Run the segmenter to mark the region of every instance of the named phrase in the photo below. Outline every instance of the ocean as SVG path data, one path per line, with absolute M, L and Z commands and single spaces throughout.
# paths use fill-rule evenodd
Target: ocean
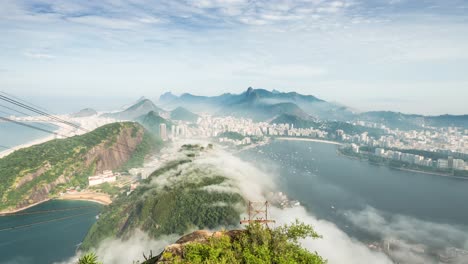
M 13 147 L 30 142 L 34 140 L 49 136 L 52 134 L 41 131 L 29 128 L 12 123 L 8 122 L 0 122 L 0 145 L 8 147 Z M 50 131 L 54 131 L 58 129 L 57 125 L 50 124 L 29 122 L 25 124 L 39 127 Z M 4 150 L 4 148 L 0 148 L 0 152 Z
M 4 216 L 0 216 L 0 264 L 46 264 L 64 261 L 75 255 L 75 251 L 87 233 L 92 224 L 96 221 L 96 217 L 99 213 L 102 207 L 101 205 L 96 203 L 83 201 L 66 201 L 52 200 L 20 212 L 16 215 Z

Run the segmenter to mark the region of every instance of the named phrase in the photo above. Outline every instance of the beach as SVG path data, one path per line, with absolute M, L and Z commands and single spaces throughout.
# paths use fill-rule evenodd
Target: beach
M 95 202 L 99 203 L 103 205 L 108 205 L 113 202 L 112 201 L 109 195 L 105 193 L 100 193 L 94 192 L 85 191 L 81 192 L 71 193 L 66 193 L 57 198 L 57 200 L 78 200 Z

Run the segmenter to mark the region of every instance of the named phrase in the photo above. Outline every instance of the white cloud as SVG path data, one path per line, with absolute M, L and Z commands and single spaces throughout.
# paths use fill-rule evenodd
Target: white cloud
M 137 21 L 133 20 L 123 19 L 117 18 L 113 18 L 97 16 L 93 15 L 94 16 L 87 16 L 71 17 L 66 20 L 77 23 L 83 24 L 94 27 L 100 27 L 112 29 L 131 29 L 138 25 Z M 141 22 L 146 23 L 146 22 L 140 20 Z
M 56 57 L 52 55 L 47 53 L 33 52 L 25 52 L 24 55 L 31 58 L 38 59 L 52 59 Z
M 454 225 L 436 223 L 420 220 L 412 217 L 401 215 L 393 215 L 390 219 L 383 216 L 383 213 L 373 208 L 369 207 L 361 211 L 350 211 L 344 212 L 345 217 L 349 219 L 356 227 L 394 242 L 397 246 L 392 252 L 392 257 L 398 261 L 405 263 L 409 263 L 434 264 L 438 263 L 427 249 L 430 247 L 439 249 L 448 247 L 447 242 L 450 241 L 451 245 L 460 248 L 466 248 L 468 245 L 468 230 L 462 228 Z M 454 263 L 468 263 L 468 255 L 460 255 Z

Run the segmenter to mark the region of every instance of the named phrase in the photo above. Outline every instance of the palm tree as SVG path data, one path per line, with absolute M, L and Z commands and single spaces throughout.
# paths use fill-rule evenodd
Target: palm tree
M 98 262 L 97 257 L 95 253 L 87 253 L 79 259 L 77 264 L 103 264 L 100 262 Z

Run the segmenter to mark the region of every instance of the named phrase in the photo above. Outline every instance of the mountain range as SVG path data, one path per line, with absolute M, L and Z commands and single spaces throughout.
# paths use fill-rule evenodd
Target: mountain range
M 311 95 L 304 95 L 294 92 L 283 93 L 276 91 L 270 91 L 263 89 L 254 89 L 250 86 L 246 91 L 240 94 L 232 94 L 228 93 L 217 96 L 198 96 L 186 93 L 180 96 L 176 96 L 169 92 L 160 96 L 159 103 L 165 107 L 173 107 L 182 106 L 194 111 L 203 112 L 207 112 L 219 115 L 229 115 L 252 118 L 257 121 L 262 121 L 270 119 L 282 114 L 287 114 L 296 115 L 305 118 L 309 118 L 324 117 L 331 118 L 338 112 L 344 114 L 351 111 L 342 107 L 317 98 Z
M 389 111 L 375 111 L 358 113 L 345 106 L 323 100 L 311 95 L 305 95 L 294 92 L 280 92 L 276 90 L 270 91 L 263 89 L 254 89 L 250 87 L 247 90 L 239 94 L 226 93 L 218 96 L 198 96 L 187 93 L 177 96 L 169 92 L 165 93 L 159 97 L 159 105 L 167 108 L 184 107 L 197 112 L 206 112 L 217 115 L 231 115 L 241 117 L 251 118 L 257 121 L 270 121 L 281 116 L 286 116 L 307 121 L 326 120 L 349 122 L 361 120 L 370 122 L 381 123 L 391 128 L 408 129 L 419 129 L 423 127 L 445 127 L 452 126 L 468 128 L 468 115 L 447 115 L 433 116 L 415 115 Z
M 253 119 L 255 121 L 271 121 L 280 118 L 285 122 L 289 120 L 293 123 L 315 123 L 320 120 L 325 121 L 347 122 L 364 121 L 382 124 L 390 128 L 407 130 L 412 129 L 419 129 L 429 127 L 445 127 L 452 126 L 468 128 L 468 115 L 450 115 L 430 116 L 407 114 L 389 111 L 375 111 L 358 113 L 345 106 L 323 100 L 311 95 L 305 95 L 294 92 L 280 92 L 276 90 L 270 91 L 263 89 L 254 89 L 250 87 L 245 91 L 239 94 L 226 93 L 218 96 L 200 96 L 187 93 L 177 96 L 169 92 L 160 96 L 157 107 L 151 100 L 142 97 L 133 105 L 120 112 L 108 113 L 101 116 L 122 120 L 134 120 L 151 112 L 166 119 L 196 122 L 199 116 L 191 111 L 209 113 L 213 115 L 223 116 L 228 115 Z M 174 109 L 170 112 L 163 109 Z

